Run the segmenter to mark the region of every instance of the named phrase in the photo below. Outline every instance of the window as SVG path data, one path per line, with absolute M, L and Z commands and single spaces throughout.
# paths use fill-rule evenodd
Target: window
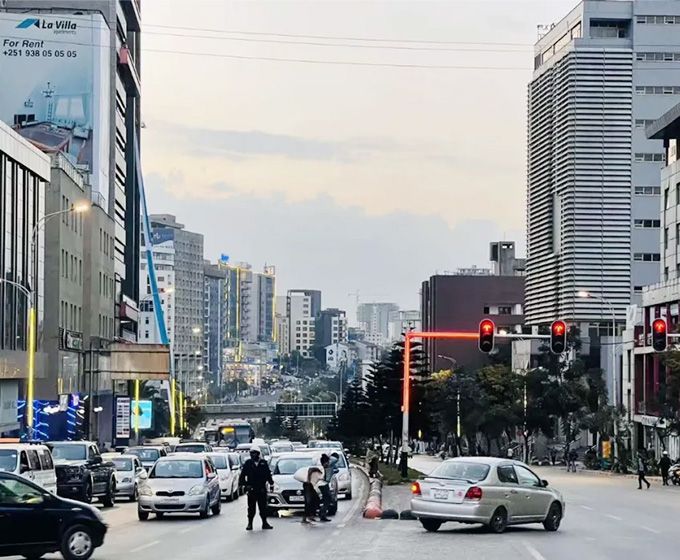
M 669 207 L 669 199 L 670 201 L 669 192 L 669 188 L 666 188 L 664 191 L 664 209 L 668 209 Z
M 635 93 L 638 95 L 676 95 L 680 94 L 680 86 L 635 86 Z
M 655 262 L 660 262 L 660 253 L 634 253 L 634 261 Z
M 634 162 L 665 162 L 665 153 L 635 153 Z
M 660 228 L 661 223 L 659 219 L 634 219 L 634 226 L 639 229 L 642 228 L 648 229 L 651 228 Z
M 668 280 L 668 277 L 669 271 L 668 267 L 665 267 L 664 270 L 664 280 Z
M 0 481 L 0 505 L 6 506 L 27 505 L 34 505 L 43 503 L 44 497 L 41 491 L 21 481 L 11 479 Z
M 680 61 L 680 52 L 639 52 L 635 55 L 637 61 L 646 62 L 667 62 Z
M 42 469 L 36 449 L 28 449 L 27 452 L 28 460 L 31 470 L 36 471 Z
M 639 15 L 636 17 L 636 21 L 638 24 L 661 25 L 674 25 L 672 24 L 680 25 L 680 16 L 666 15 L 668 16 L 652 15 Z
M 638 128 L 645 128 L 649 125 L 655 121 L 652 119 L 636 119 L 635 122 L 635 127 Z
M 499 306 L 498 309 L 498 315 L 511 315 L 512 313 L 512 306 Z
M 490 313 L 490 309 L 489 306 L 484 306 L 483 311 L 484 314 L 488 314 Z
M 52 470 L 54 467 L 51 455 L 48 450 L 43 449 L 38 452 L 42 470 Z
M 539 478 L 532 472 L 528 469 L 520 465 L 516 465 L 515 470 L 520 486 L 533 487 L 542 487 L 542 484 Z
M 640 285 L 634 286 L 634 290 L 633 288 L 634 293 L 641 293 L 643 287 Z
M 502 465 L 497 468 L 497 474 L 500 482 L 505 483 L 512 483 L 517 484 L 518 482 L 517 476 L 514 469 L 512 465 Z
M 668 228 L 665 228 L 664 231 L 664 249 L 666 249 L 668 248 L 668 244 L 669 232 Z

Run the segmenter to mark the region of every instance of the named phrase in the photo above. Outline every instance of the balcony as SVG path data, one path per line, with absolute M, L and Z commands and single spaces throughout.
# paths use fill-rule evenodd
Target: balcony
M 120 4 L 121 4 L 126 18 L 127 26 L 127 30 L 135 32 L 139 32 L 141 29 L 141 13 L 139 0 L 121 0 Z
M 140 97 L 141 91 L 140 79 L 135 66 L 135 63 L 129 50 L 126 46 L 121 46 L 121 47 L 118 53 L 118 69 L 121 75 L 127 94 L 133 97 Z

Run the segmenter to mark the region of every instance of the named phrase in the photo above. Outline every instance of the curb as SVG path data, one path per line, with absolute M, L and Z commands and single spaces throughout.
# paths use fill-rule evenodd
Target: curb
M 383 514 L 382 505 L 382 481 L 379 479 L 369 479 L 369 483 L 370 487 L 366 503 L 363 510 L 363 517 L 367 519 L 377 519 L 381 518 Z

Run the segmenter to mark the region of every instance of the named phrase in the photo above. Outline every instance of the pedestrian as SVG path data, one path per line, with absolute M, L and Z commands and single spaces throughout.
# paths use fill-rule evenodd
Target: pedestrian
M 646 460 L 641 451 L 638 455 L 638 469 L 637 467 L 638 475 L 638 489 L 641 490 L 642 488 L 642 481 L 647 485 L 647 490 L 651 486 L 649 482 L 646 478 L 647 466 Z
M 319 484 L 319 488 L 321 495 L 320 521 L 325 522 L 329 522 L 328 513 L 330 509 L 332 498 L 330 488 L 330 484 L 334 475 L 335 463 L 338 463 L 336 458 L 335 462 L 325 453 L 321 455 L 321 465 L 323 469 L 323 477 Z
M 267 462 L 261 459 L 261 454 L 258 446 L 254 445 L 250 449 L 250 458 L 245 462 L 239 478 L 239 485 L 246 488 L 247 492 L 248 514 L 248 524 L 245 530 L 250 531 L 253 529 L 253 520 L 257 509 L 262 520 L 262 529 L 274 529 L 267 521 L 267 485 L 273 486 L 274 482 Z
M 661 472 L 663 484 L 665 486 L 669 486 L 668 479 L 669 481 L 669 472 L 671 465 L 671 461 L 669 457 L 668 452 L 664 450 L 661 458 L 659 461 L 659 467 Z
M 303 492 L 305 504 L 302 521 L 303 524 L 307 524 L 317 521 L 315 517 L 320 506 L 320 502 L 318 486 L 323 477 L 321 469 L 316 467 L 309 467 L 307 474 L 307 478 L 305 482 L 303 482 Z
M 556 462 L 557 452 L 555 448 L 553 447 L 549 449 L 550 459 L 552 466 L 555 466 Z
M 568 458 L 568 468 L 567 470 L 575 473 L 576 471 L 576 462 L 578 455 L 575 449 L 573 449 L 569 451 Z

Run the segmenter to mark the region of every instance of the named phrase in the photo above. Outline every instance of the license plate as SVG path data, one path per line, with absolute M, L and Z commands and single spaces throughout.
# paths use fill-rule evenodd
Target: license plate
M 433 491 L 434 497 L 435 499 L 440 500 L 447 500 L 449 495 L 449 494 L 448 490 L 435 490 Z
M 304 496 L 292 496 L 289 498 L 289 502 L 304 502 Z
M 163 499 L 164 504 L 165 503 L 177 503 L 179 502 L 179 498 L 175 497 L 167 497 Z

